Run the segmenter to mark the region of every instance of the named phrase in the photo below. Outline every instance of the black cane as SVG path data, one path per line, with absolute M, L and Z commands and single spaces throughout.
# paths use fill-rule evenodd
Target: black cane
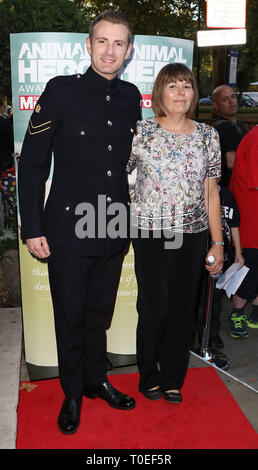
M 213 307 L 214 291 L 217 279 L 215 278 L 211 275 L 209 275 L 206 301 L 205 312 L 205 317 L 204 322 L 202 339 L 201 346 L 201 353 L 202 357 L 208 360 L 211 359 L 211 353 L 209 349 L 210 324 L 211 322 Z
M 204 322 L 202 339 L 200 351 L 200 356 L 205 360 L 209 362 L 214 364 L 221 369 L 227 370 L 229 366 L 229 359 L 222 353 L 218 351 L 212 350 L 209 347 L 210 327 L 213 310 L 214 291 L 215 291 L 217 279 L 220 277 L 221 273 L 213 275 L 209 274 L 206 301 L 205 318 Z M 214 261 L 214 257 L 209 255 L 208 261 L 211 265 Z

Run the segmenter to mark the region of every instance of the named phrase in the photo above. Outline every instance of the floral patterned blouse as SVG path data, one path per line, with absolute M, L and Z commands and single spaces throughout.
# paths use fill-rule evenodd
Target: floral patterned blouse
M 192 134 L 176 134 L 163 128 L 154 117 L 137 122 L 137 132 L 133 139 L 132 152 L 127 167 L 128 173 L 132 173 L 136 167 L 136 177 L 135 184 L 129 187 L 132 200 L 131 209 L 132 225 L 141 229 L 156 230 L 167 229 L 176 232 L 200 232 L 208 228 L 208 219 L 205 207 L 204 192 L 204 178 L 210 178 L 219 177 L 221 169 L 221 153 L 218 133 L 214 128 L 203 123 L 195 122 L 196 127 Z

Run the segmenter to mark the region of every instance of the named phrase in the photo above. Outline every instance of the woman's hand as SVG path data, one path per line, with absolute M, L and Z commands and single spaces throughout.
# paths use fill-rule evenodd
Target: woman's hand
M 205 267 L 209 272 L 211 275 L 220 273 L 222 271 L 223 265 L 224 251 L 223 246 L 219 245 L 212 245 L 206 257 L 206 263 Z M 214 257 L 214 263 L 210 264 L 208 260 L 209 255 Z

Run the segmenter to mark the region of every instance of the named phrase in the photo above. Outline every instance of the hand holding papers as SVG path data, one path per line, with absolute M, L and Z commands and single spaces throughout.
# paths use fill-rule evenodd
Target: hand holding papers
M 229 297 L 235 293 L 250 269 L 245 266 L 243 266 L 240 270 L 239 267 L 239 263 L 233 263 L 223 274 L 219 279 L 216 284 L 216 288 L 225 290 L 228 297 Z

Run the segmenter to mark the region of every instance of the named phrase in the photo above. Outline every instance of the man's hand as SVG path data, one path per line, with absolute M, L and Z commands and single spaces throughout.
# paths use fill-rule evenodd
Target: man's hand
M 45 235 L 41 237 L 31 238 L 26 240 L 26 242 L 28 249 L 32 255 L 36 256 L 38 258 L 46 258 L 50 256 L 50 251 Z

